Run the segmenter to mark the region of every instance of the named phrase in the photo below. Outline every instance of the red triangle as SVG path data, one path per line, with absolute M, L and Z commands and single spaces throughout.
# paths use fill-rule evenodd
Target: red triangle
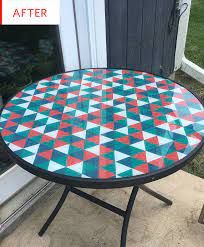
M 55 139 L 51 137 L 46 135 L 46 134 L 42 136 L 41 143 L 45 142 L 49 142 L 50 141 Z
M 96 157 L 97 157 L 97 155 L 91 152 L 84 150 L 84 160 L 88 160 L 93 158 Z
M 110 164 L 113 163 L 113 160 L 108 159 L 102 156 L 100 156 L 99 161 L 99 166 L 105 166 Z
M 77 133 L 83 131 L 83 128 L 77 127 L 78 126 L 73 126 L 72 130 L 72 134 Z
M 137 133 L 132 133 L 131 136 L 133 136 L 135 138 L 142 140 L 144 139 L 143 134 L 142 132 L 135 132 Z
M 51 160 L 52 156 L 53 150 L 47 150 L 44 152 L 38 153 L 38 156 L 40 156 L 48 160 Z
M 81 162 L 81 160 L 74 157 L 70 155 L 69 154 L 67 161 L 67 166 L 71 166 Z
M 8 136 L 13 134 L 14 133 L 6 129 L 3 129 L 1 132 L 2 138 L 4 136 Z
M 149 169 L 148 164 L 145 164 L 138 166 L 134 168 L 136 170 L 145 174 L 149 172 Z
M 166 159 L 167 158 L 174 161 L 178 161 L 179 159 L 178 154 L 177 156 L 177 152 L 173 152 L 173 153 L 166 155 Z
M 57 138 L 61 138 L 67 136 L 71 135 L 70 134 L 70 133 L 65 132 L 62 130 L 58 130 L 57 137 Z
M 100 145 L 100 153 L 101 155 L 104 154 L 108 153 L 112 151 L 113 150 L 102 145 Z
M 8 120 L 6 123 L 5 128 L 14 127 L 12 126 L 17 126 L 19 124 L 12 121 Z
M 163 158 L 161 158 L 151 161 L 151 165 L 152 164 L 158 167 L 162 168 L 166 167 L 165 166 Z
M 99 178 L 103 179 L 107 179 L 112 177 L 116 175 L 115 174 L 109 171 L 103 169 L 99 169 Z
M 16 119 L 17 118 L 21 118 L 23 116 L 21 115 L 16 113 L 12 113 L 9 118 L 9 120 Z
M 142 161 L 147 162 L 146 159 L 146 152 L 142 152 L 140 153 L 139 153 L 133 156 L 135 158 L 139 159 L 140 160 L 144 160 Z
M 24 126 L 30 128 L 32 128 L 34 124 L 34 122 L 26 122 L 22 124 Z
M 126 144 L 130 145 L 130 140 L 129 136 L 123 136 L 125 137 L 117 138 L 116 140 L 124 144 Z
M 85 141 L 84 140 L 80 140 L 80 141 L 72 143 L 72 145 L 79 148 L 84 149 Z
M 141 130 L 142 132 L 142 127 L 141 123 L 136 123 L 138 124 L 134 124 L 129 127 L 134 128 L 136 128 L 134 129 Z
M 114 122 L 110 122 L 110 123 L 103 125 L 103 126 L 113 130 L 114 128 Z
M 63 141 L 56 139 L 54 146 L 54 148 L 60 147 L 66 145 L 67 145 L 67 143 Z
M 39 136 L 42 135 L 42 134 L 36 131 L 31 129 L 29 135 L 28 134 L 29 139 L 31 137 Z
M 93 142 L 98 145 L 100 141 L 100 137 L 98 136 L 99 135 L 95 136 L 88 138 L 88 141 Z
M 177 151 L 179 151 L 185 148 L 186 148 L 187 145 L 185 144 L 183 144 L 179 142 L 174 142 L 174 145 Z
M 12 142 L 12 144 L 13 144 L 19 147 L 24 148 L 26 143 L 26 139 L 21 139 L 23 140 L 20 140 Z
M 151 137 L 151 138 L 144 140 L 153 144 L 159 145 L 158 139 L 156 135 L 155 137 Z

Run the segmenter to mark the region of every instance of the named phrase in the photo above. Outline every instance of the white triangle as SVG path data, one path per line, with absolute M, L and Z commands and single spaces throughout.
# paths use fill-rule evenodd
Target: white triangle
M 54 118 L 50 117 L 49 116 L 47 123 L 45 124 L 49 125 L 47 124 L 51 124 L 56 123 L 61 121 Z
M 149 132 L 142 131 L 144 139 L 144 140 L 157 136 L 155 134 L 147 133 Z
M 122 97 L 121 96 L 121 95 L 113 93 L 113 98 L 114 100 Z
M 179 158 L 179 160 L 184 159 L 182 158 L 186 157 L 186 154 L 179 152 L 177 152 L 177 154 Z
M 54 149 L 62 153 L 67 154 L 69 153 L 69 146 L 71 145 L 66 144 L 68 145 L 65 145 L 55 148 Z
M 140 116 L 139 114 L 141 122 L 152 119 L 151 117 L 140 114 Z
M 122 173 L 127 171 L 130 170 L 130 167 L 128 167 L 122 164 L 116 162 L 115 169 L 116 167 L 116 174 L 117 176 Z
M 164 80 L 164 78 L 159 77 L 155 77 L 154 75 L 154 78 L 155 82 L 159 82 Z
M 79 137 L 83 139 L 86 139 L 86 130 L 85 130 L 72 134 L 75 136 Z
M 52 131 L 48 133 L 44 134 L 46 135 L 53 138 L 56 138 L 58 133 L 58 130 L 53 130 L 55 131 Z
M 132 99 L 137 100 L 137 96 L 135 92 L 134 94 L 132 94 L 125 97 L 128 99 Z
M 18 126 L 15 132 L 17 133 L 22 132 L 28 130 L 29 130 L 31 129 L 22 125 L 18 125 Z
M 201 142 L 199 139 L 187 136 L 189 144 L 189 145 L 193 146 L 196 145 Z
M 145 102 L 140 100 L 137 101 L 138 105 L 138 106 L 142 106 L 148 104 L 149 104 L 149 102 Z
M 172 102 L 175 103 L 183 102 L 184 100 L 185 99 L 181 99 L 176 97 L 172 97 Z
M 128 127 L 126 125 L 125 127 L 118 129 L 117 128 L 117 132 L 118 132 L 128 135 Z
M 36 132 L 43 133 L 44 133 L 44 131 L 46 127 L 46 125 L 42 125 L 44 126 L 40 126 L 32 129 L 35 130 Z
M 139 79 L 143 79 L 144 81 L 144 75 L 136 75 L 138 76 L 134 76 Z
M 100 138 L 100 144 L 103 144 L 111 141 L 114 140 L 105 136 L 101 135 Z M 109 131 L 110 131 L 110 130 L 109 129 Z
M 25 114 L 24 112 L 24 116 L 27 116 L 38 113 L 29 109 L 26 109 Z
M 40 144 L 38 144 L 31 146 L 23 148 L 26 150 L 31 152 L 35 154 L 37 154 Z
M 166 108 L 176 111 L 177 110 L 175 104 L 172 104 L 164 106 Z
M 145 145 L 144 141 L 139 141 L 139 142 L 131 144 L 131 146 L 142 150 L 145 151 L 146 151 Z
M 168 91 L 169 90 L 163 89 L 158 87 L 158 91 L 160 95 L 161 94 Z
M 177 133 L 181 135 L 187 136 L 186 135 L 186 133 L 183 127 L 181 127 L 176 129 L 175 129 L 171 132 Z
M 53 80 L 54 83 L 59 84 L 61 83 L 61 79 L 60 79 Z
M 27 103 L 18 104 L 18 106 L 26 109 L 27 107 L 28 109 L 28 107 L 30 103 L 31 102 L 27 102 Z
M 145 173 L 139 171 L 135 169 L 132 169 L 132 173 L 134 177 L 135 176 L 140 175 Z
M 172 140 L 159 136 L 157 136 L 159 144 L 160 145 L 162 145 L 172 142 Z
M 137 86 L 136 88 L 143 90 L 145 90 L 146 92 L 147 88 L 146 90 L 146 85 L 141 85 L 143 86 Z
M 36 156 L 36 155 L 37 154 L 26 157 L 23 158 L 24 160 L 31 164 L 33 164 L 35 160 Z
M 86 130 L 88 130 L 99 126 L 99 125 L 88 121 L 86 126 Z M 100 128 L 102 128 L 101 126 Z
M 50 93 L 48 94 L 55 95 L 53 96 L 57 95 L 58 91 L 59 90 L 53 90 L 48 92 Z
M 127 117 L 127 112 L 125 111 L 120 111 L 122 112 L 118 112 L 115 114 L 123 117 Z
M 126 110 L 126 105 L 127 104 L 123 103 L 116 106 L 116 107 L 121 109 Z
M 25 91 L 25 93 L 30 95 L 34 95 L 34 94 L 36 90 L 34 89 L 30 90 L 23 90 L 24 93 Z
M 150 103 L 152 103 L 157 101 L 159 100 L 151 97 L 148 97 Z
M 73 108 L 66 106 L 65 106 L 63 110 L 63 113 L 65 113 L 73 111 Z
M 34 95 L 39 98 L 43 99 L 45 95 L 45 93 L 41 93 Z
M 128 155 L 127 155 L 118 151 L 114 151 L 114 156 L 116 161 L 119 161 L 128 157 L 130 156 Z
M 52 109 L 54 102 L 50 102 L 52 103 L 43 104 L 43 107 L 45 107 L 49 109 Z
M 187 109 L 189 110 L 191 114 L 195 114 L 201 112 L 201 110 L 199 109 L 197 109 L 190 107 Z
M 94 154 L 99 155 L 100 153 L 100 145 L 98 145 L 85 149 L 88 151 Z
M 70 169 L 78 173 L 82 174 L 83 172 L 83 162 L 82 162 L 75 164 L 68 167 Z
M 20 147 L 14 144 L 11 143 L 8 145 L 11 150 L 14 151 L 14 152 L 22 149 L 22 147 Z
M 158 127 L 165 130 L 171 131 L 168 123 L 163 123 L 163 124 L 156 126 Z
M 134 88 L 132 86 L 126 85 L 124 83 L 123 88 L 124 86 L 124 90 L 128 90 Z
M 161 156 L 155 154 L 150 152 L 146 151 L 146 156 L 147 162 L 150 162 L 157 159 L 161 158 Z
M 65 168 L 65 166 L 63 166 L 53 161 L 51 161 L 49 162 L 48 171 L 52 172 Z
M 84 112 L 79 110 L 76 110 L 75 117 L 81 116 L 86 114 L 88 114 Z
M 36 120 L 41 120 L 47 118 L 48 120 L 48 116 L 46 116 L 40 113 L 37 113 L 37 115 L 35 119 Z
M 141 123 L 139 121 L 128 118 L 127 117 L 127 122 L 128 126 L 135 125 L 133 124 Z
M 101 134 L 105 134 L 111 131 L 110 130 L 110 129 L 106 127 L 102 126 L 100 128 L 100 134 L 103 135 Z
M 181 124 L 185 127 L 192 124 L 194 122 L 180 118 L 179 121 L 180 119 Z

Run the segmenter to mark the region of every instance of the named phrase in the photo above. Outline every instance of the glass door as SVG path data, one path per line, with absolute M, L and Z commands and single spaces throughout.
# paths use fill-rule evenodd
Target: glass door
M 31 82 L 34 82 L 38 80 L 57 73 L 63 72 L 64 68 L 59 37 L 59 31 L 58 26 L 2 26 L 0 30 L 0 101 L 1 107 L 13 96 L 24 87 Z M 21 188 L 25 184 L 35 177 L 28 173 L 13 163 L 0 143 L 0 204 Z M 5 188 L 5 182 L 7 186 Z

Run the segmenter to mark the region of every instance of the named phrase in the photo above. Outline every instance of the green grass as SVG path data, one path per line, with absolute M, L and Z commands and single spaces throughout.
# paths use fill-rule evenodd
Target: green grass
M 175 80 L 178 82 L 179 82 L 188 89 L 195 93 L 203 100 L 204 100 L 204 86 L 200 83 L 198 83 L 198 82 L 187 75 L 180 71 L 179 70 L 176 74 L 176 76 Z M 202 148 L 202 150 L 195 156 L 193 160 L 188 163 L 185 167 L 184 170 L 199 177 L 204 178 L 204 148 Z
M 192 0 L 192 4 L 190 18 L 188 33 L 186 47 L 185 54 L 187 58 L 196 64 L 204 68 L 204 0 Z

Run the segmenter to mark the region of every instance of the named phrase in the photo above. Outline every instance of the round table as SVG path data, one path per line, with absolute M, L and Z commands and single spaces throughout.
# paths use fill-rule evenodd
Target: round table
M 45 179 L 66 185 L 65 190 L 58 204 L 39 234 L 42 235 L 56 215 L 70 191 L 104 207 L 124 217 L 121 241 L 121 246 L 126 246 L 127 229 L 130 215 L 139 186 L 147 192 L 170 205 L 172 202 L 142 185 L 169 175 L 183 167 L 198 151 L 204 143 L 204 109 L 200 100 L 192 93 L 180 85 L 171 80 L 143 72 L 121 69 L 86 69 L 68 72 L 49 77 L 26 87 L 8 102 L 2 111 L 0 120 L 1 138 L 2 142 L 9 154 L 15 161 L 19 165 L 26 170 Z M 101 188 L 99 189 L 126 187 L 133 186 L 126 212 L 73 187 L 94 188 Z

